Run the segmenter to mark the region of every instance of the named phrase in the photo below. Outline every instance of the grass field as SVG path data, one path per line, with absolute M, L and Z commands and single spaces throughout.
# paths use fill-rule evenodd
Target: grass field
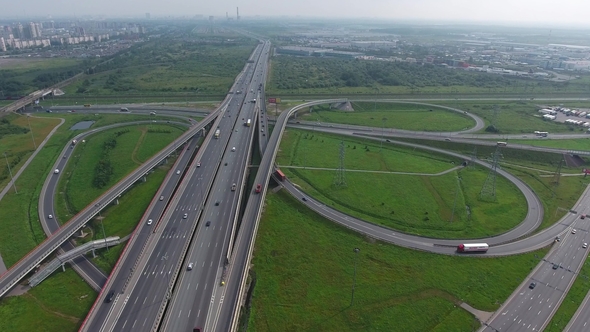
M 22 96 L 30 93 L 36 90 L 50 86 L 58 82 L 73 76 L 81 71 L 83 66 L 84 61 L 79 59 L 59 58 L 10 58 L 8 59 L 0 59 L 0 74 L 4 79 L 0 84 L 0 90 L 2 90 L 4 96 Z
M 96 298 L 96 292 L 80 279 L 72 269 L 68 268 L 64 273 L 60 269 L 38 286 L 30 290 L 23 295 L 16 297 L 6 297 L 0 300 L 0 331 L 21 332 L 32 331 L 41 329 L 45 331 L 77 331 L 79 325 Z
M 14 176 L 34 151 L 36 143 L 37 147 L 47 136 L 54 127 L 59 124 L 59 120 L 50 118 L 32 117 L 19 116 L 12 113 L 6 117 L 11 123 L 23 128 L 29 128 L 29 122 L 33 135 L 29 132 L 22 134 L 12 134 L 0 138 L 0 158 L 5 159 L 0 165 L 0 187 L 2 188 L 10 182 L 10 174 L 6 162 L 10 163 L 10 170 Z M 3 157 L 6 151 L 6 159 Z M 32 135 L 35 141 L 33 142 Z
M 566 139 L 553 139 L 549 140 L 545 139 L 527 140 L 510 140 L 509 143 L 519 144 L 523 144 L 546 147 L 564 149 L 575 150 L 590 151 L 590 134 L 588 138 Z
M 547 102 L 526 100 L 516 101 L 490 100 L 479 100 L 475 101 L 461 100 L 453 101 L 433 101 L 432 103 L 461 109 L 479 116 L 486 121 L 486 127 L 491 124 L 496 115 L 495 124 L 499 131 L 499 134 L 526 134 L 533 138 L 533 131 L 562 132 L 571 132 L 567 125 L 551 121 L 545 121 L 539 115 L 538 110 L 542 106 L 547 104 Z M 551 105 L 557 105 L 563 102 L 555 101 L 551 101 Z M 495 116 L 494 109 L 498 110 Z
M 342 111 L 323 106 L 314 107 L 312 113 L 304 113 L 300 118 L 304 120 L 355 125 L 368 126 L 379 128 L 392 128 L 419 131 L 457 131 L 467 129 L 473 127 L 476 123 L 471 119 L 461 114 L 443 109 L 430 106 L 396 103 L 380 103 L 356 102 L 352 105 L 355 111 Z
M 438 238 L 473 238 L 484 237 L 507 231 L 521 222 L 526 213 L 524 197 L 513 185 L 499 176 L 496 182 L 497 200 L 493 202 L 479 199 L 479 194 L 487 175 L 488 171 L 480 168 L 468 169 L 463 168 L 451 169 L 462 162 L 449 157 L 385 144 L 382 154 L 378 152 L 380 147 L 377 143 L 358 139 L 294 130 L 287 130 L 277 161 L 287 176 L 309 194 L 326 204 L 357 217 L 405 232 Z M 336 187 L 333 183 L 338 165 L 338 144 L 340 139 L 345 140 L 346 187 Z M 329 169 L 290 168 L 285 166 L 302 164 L 303 158 L 307 167 L 324 167 Z M 435 174 L 446 170 L 450 173 L 434 176 L 422 175 L 417 173 Z M 412 174 L 392 174 L 388 172 L 408 172 Z M 354 170 L 366 170 L 375 172 L 354 172 Z M 370 149 L 368 153 L 364 148 L 365 144 Z
M 256 283 L 248 329 L 252 331 L 339 331 L 362 330 L 404 331 L 470 331 L 479 326 L 472 316 L 457 306 L 463 301 L 480 310 L 494 311 L 538 262 L 547 250 L 503 258 L 479 258 L 436 255 L 380 243 L 342 228 L 316 215 L 284 192 L 267 195 L 267 203 L 258 234 L 253 262 Z M 361 249 L 356 258 L 356 283 L 353 306 L 350 306 L 355 260 L 354 247 Z
M 97 67 L 95 73 L 90 75 L 85 79 L 72 84 L 65 89 L 66 95 L 84 97 L 90 100 L 97 97 L 113 95 L 122 97 L 129 96 L 143 95 L 147 97 L 160 94 L 186 96 L 192 101 L 197 94 L 209 95 L 213 94 L 224 95 L 230 88 L 235 77 L 243 67 L 254 47 L 254 43 L 250 40 L 240 37 L 229 43 L 213 43 L 206 41 L 207 37 L 200 37 L 194 40 L 186 38 L 181 39 L 157 38 L 136 46 L 120 54 L 111 62 Z
M 58 204 L 57 215 L 65 222 L 125 176 L 167 145 L 180 135 L 182 131 L 174 127 L 163 125 L 146 125 L 115 128 L 101 132 L 86 138 L 86 143 L 77 144 L 74 153 L 73 159 L 62 173 L 58 191 L 63 197 Z M 97 188 L 92 185 L 92 180 L 94 176 L 94 167 L 103 157 L 103 146 L 106 140 L 110 139 L 117 133 L 124 133 L 116 138 L 117 144 L 115 148 L 108 153 L 113 166 L 113 173 L 108 183 L 102 188 Z
M 561 155 L 557 154 L 533 151 L 519 150 L 506 148 L 501 150 L 502 156 L 499 166 L 518 177 L 531 187 L 542 201 L 545 211 L 544 219 L 540 229 L 544 229 L 560 219 L 562 215 L 574 205 L 590 181 L 582 177 L 560 177 L 560 183 L 557 187 L 552 176 L 557 169 Z M 401 140 L 457 152 L 467 155 L 473 154 L 475 146 L 468 144 L 454 142 L 432 141 L 413 139 L 399 139 Z M 486 146 L 477 146 L 477 155 L 479 159 L 489 160 L 496 147 Z M 563 166 L 562 173 L 580 173 L 580 169 Z

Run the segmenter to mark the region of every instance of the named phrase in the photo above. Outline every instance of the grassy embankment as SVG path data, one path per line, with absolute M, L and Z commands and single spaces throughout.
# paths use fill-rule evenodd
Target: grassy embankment
M 43 325 L 47 331 L 60 331 L 75 330 L 94 300 L 96 294 L 69 268 L 65 273 L 58 272 L 25 295 L 19 297 L 3 299 L 0 303 L 0 320 L 6 324 L 6 330 L 15 331 L 27 331 L 35 324 L 40 325 L 43 320 L 51 320 L 52 323 Z M 164 166 L 155 170 L 145 183 L 139 183 L 120 199 L 121 204 L 106 209 L 103 214 L 105 231 L 110 235 L 126 236 L 133 229 L 158 188 L 169 167 Z M 144 129 L 145 135 L 133 143 L 133 149 L 124 153 L 116 152 L 120 158 L 132 159 L 138 162 L 144 161 L 157 151 L 159 146 L 179 135 L 181 131 L 173 127 L 159 125 L 148 127 L 160 129 L 169 128 L 171 133 L 145 133 L 146 126 L 133 126 L 139 132 Z M 124 245 L 120 245 L 106 251 L 96 259 L 99 266 L 106 271 L 110 271 Z M 58 129 L 62 144 L 55 143 L 54 153 L 58 153 L 73 133 L 65 132 L 75 121 L 69 118 L 66 127 Z M 24 190 L 34 185 L 32 178 L 25 177 L 28 173 L 38 171 L 37 157 L 34 162 L 23 174 L 23 178 L 28 180 L 16 185 Z M 1 241 L 5 244 L 20 250 L 30 250 L 27 242 L 20 244 L 23 238 L 19 236 L 18 241 Z M 37 242 L 43 238 L 38 222 L 30 221 L 35 231 L 33 235 Z M 101 121 L 108 124 L 121 115 L 105 115 Z M 35 190 L 39 191 L 45 175 L 36 178 L 39 183 Z M 6 227 L 22 227 L 18 223 L 2 225 Z M 30 208 L 36 218 L 36 201 L 30 201 L 35 204 L 35 208 Z M 93 236 L 102 237 L 102 232 L 95 231 Z M 27 232 L 23 230 L 21 234 L 26 236 Z M 73 116 L 77 121 L 81 116 Z M 127 143 L 119 147 L 129 147 Z M 6 255 L 2 254 L 10 259 L 13 255 Z M 52 161 L 45 166 L 51 167 Z M 85 155 L 78 159 L 87 159 Z M 126 165 L 135 168 L 132 163 Z M 9 211 L 2 209 L 2 214 Z M 8 231 L 1 234 L 12 234 Z M 102 230 L 98 226 L 95 230 Z M 72 310 L 72 306 L 79 310 Z M 0 204 L 4 205 L 4 199 Z
M 299 116 L 299 119 L 310 121 L 318 121 L 322 123 L 337 123 L 351 125 L 369 126 L 374 127 L 376 132 L 381 132 L 376 128 L 387 129 L 394 128 L 415 131 L 457 131 L 472 128 L 475 124 L 471 118 L 456 112 L 430 106 L 398 103 L 382 103 L 356 102 L 352 104 L 354 111 L 343 111 L 330 109 L 326 106 L 314 106 L 312 113 L 304 113 Z
M 277 161 L 289 178 L 300 186 L 308 193 L 325 203 L 354 216 L 405 232 L 439 238 L 474 238 L 490 236 L 511 229 L 523 219 L 526 213 L 524 198 L 512 184 L 499 176 L 496 182 L 497 201 L 480 200 L 479 195 L 488 171 L 480 168 L 468 169 L 463 168 L 455 169 L 463 160 L 397 146 L 385 143 L 381 152 L 379 142 L 307 131 L 288 130 L 283 139 Z M 345 143 L 346 188 L 332 185 L 339 161 L 339 142 Z M 435 175 L 445 171 L 449 173 Z M 400 172 L 407 174 L 394 174 Z
M 494 311 L 539 261 L 547 250 L 502 258 L 482 258 L 435 255 L 381 243 L 342 228 L 308 210 L 295 199 L 282 192 L 267 195 L 267 203 L 258 234 L 253 262 L 256 283 L 249 322 L 249 331 L 287 331 L 302 330 L 333 331 L 356 330 L 418 331 L 471 331 L 480 325 L 472 315 L 457 306 L 463 301 L 480 310 Z M 350 297 L 356 258 L 356 281 L 353 306 Z M 356 247 L 361 250 L 356 257 L 352 250 Z

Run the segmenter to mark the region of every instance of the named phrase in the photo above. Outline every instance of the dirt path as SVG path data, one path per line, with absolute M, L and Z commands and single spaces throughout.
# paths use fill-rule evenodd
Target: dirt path
M 146 129 L 145 127 L 140 129 L 142 133 L 136 144 L 136 145 L 132 153 L 132 159 L 136 164 L 141 165 L 142 163 L 144 163 L 137 159 L 136 155 L 138 150 L 145 139 L 145 138 L 147 134 L 147 127 Z
M 74 323 L 78 323 L 79 322 L 79 318 L 63 314 L 59 312 L 53 311 L 49 309 L 44 305 L 35 297 L 29 293 L 25 293 L 27 294 L 23 294 L 23 296 L 31 298 L 45 311 L 52 314 L 66 319 Z

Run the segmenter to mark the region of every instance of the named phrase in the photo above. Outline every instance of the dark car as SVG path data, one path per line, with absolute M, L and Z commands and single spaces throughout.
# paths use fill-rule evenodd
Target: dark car
M 113 298 L 114 300 L 115 293 L 116 292 L 113 291 L 109 292 L 109 293 L 105 299 L 105 302 L 108 303 L 112 302 Z
M 261 191 L 261 184 L 257 184 L 255 191 L 256 193 L 260 193 Z
M 558 269 L 559 266 L 557 264 L 553 264 L 552 270 L 553 269 L 555 270 Z
M 211 221 L 207 221 L 206 223 L 206 227 L 209 227 L 211 223 Z
M 583 213 L 580 218 L 582 219 L 586 219 L 584 218 L 586 217 Z
M 302 197 L 303 202 L 304 201 L 307 201 L 307 198 L 306 197 Z
M 529 286 L 530 289 L 534 289 L 536 286 L 536 282 L 532 282 Z
M 220 202 L 221 201 L 216 201 L 215 204 L 215 206 L 219 206 Z

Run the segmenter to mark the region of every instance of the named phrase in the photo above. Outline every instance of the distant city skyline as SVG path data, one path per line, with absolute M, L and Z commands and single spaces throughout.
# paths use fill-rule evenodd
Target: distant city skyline
M 178 16 L 191 17 L 198 15 L 225 18 L 226 13 L 231 17 L 236 17 L 236 7 L 240 7 L 240 16 L 244 18 L 260 16 L 315 18 L 376 18 L 382 20 L 478 23 L 484 24 L 539 25 L 550 27 L 566 26 L 571 27 L 590 27 L 586 14 L 590 11 L 590 0 L 564 0 L 557 2 L 550 0 L 497 0 L 493 1 L 471 0 L 369 0 L 365 1 L 351 0 L 300 0 L 296 1 L 274 0 L 259 0 L 233 1 L 223 0 L 211 2 L 180 0 L 168 0 L 164 2 L 153 0 L 88 0 L 84 1 L 64 0 L 57 1 L 29 0 L 25 2 L 13 2 L 8 6 L 2 6 L 1 20 L 24 18 L 37 18 L 42 19 L 66 17 L 145 18 L 148 12 L 153 19 L 168 16 Z

